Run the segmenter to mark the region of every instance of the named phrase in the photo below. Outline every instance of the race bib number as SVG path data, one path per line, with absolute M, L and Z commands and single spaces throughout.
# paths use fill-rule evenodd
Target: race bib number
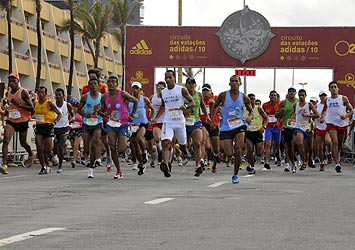
M 169 113 L 170 120 L 181 120 L 182 118 L 180 110 L 176 109 L 171 109 L 169 110 L 168 111 L 168 115 Z
M 247 127 L 248 129 L 252 130 L 257 128 L 256 124 L 250 123 L 252 124 L 248 124 Z
M 80 128 L 80 123 L 79 122 L 75 122 L 71 124 L 71 128 L 73 129 Z
M 98 118 L 96 117 L 89 117 L 91 118 L 87 118 L 86 123 L 88 125 L 93 126 L 98 124 Z
M 277 118 L 273 115 L 269 115 L 271 116 L 268 116 L 268 121 L 269 123 L 273 123 L 277 122 Z
M 139 129 L 139 126 L 131 126 L 131 131 L 132 133 L 136 133 Z
M 185 121 L 186 126 L 193 126 L 195 123 L 195 118 L 193 117 L 192 117 L 185 118 L 186 122 Z
M 44 115 L 36 115 L 36 122 L 40 123 L 44 123 L 45 121 Z
M 21 117 L 21 113 L 16 109 L 13 109 L 9 110 L 9 118 L 16 119 L 22 118 Z
M 287 118 L 287 126 L 293 128 L 295 128 L 296 124 L 296 121 L 293 119 L 289 118 L 288 120 Z
M 207 105 L 206 106 L 207 115 L 210 115 L 211 111 L 210 113 L 210 107 L 211 106 Z
M 243 125 L 243 121 L 238 117 L 234 118 L 232 118 L 227 120 L 228 124 L 230 128 L 236 128 L 242 125 Z
M 307 121 L 304 121 L 300 122 L 300 129 L 304 131 L 306 131 L 310 129 L 310 123 Z
M 116 120 L 110 119 L 107 124 L 108 125 L 111 127 L 120 127 L 121 125 L 120 121 L 118 120 Z

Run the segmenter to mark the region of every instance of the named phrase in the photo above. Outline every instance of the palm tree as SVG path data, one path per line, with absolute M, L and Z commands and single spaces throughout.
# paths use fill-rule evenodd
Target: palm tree
M 183 68 L 184 71 L 181 73 L 187 78 L 194 78 L 199 74 L 203 72 L 203 68 L 198 69 L 195 73 L 194 70 L 194 69 L 189 67 L 187 68 Z
M 73 10 L 74 22 L 74 32 L 81 34 L 84 41 L 87 44 L 94 61 L 94 68 L 98 68 L 98 59 L 100 55 L 100 49 L 102 41 L 105 36 L 105 34 L 108 30 L 108 25 L 111 14 L 111 7 L 109 4 L 103 5 L 99 2 L 95 3 L 88 9 L 88 0 L 83 0 L 80 5 L 76 6 Z M 65 20 L 63 24 L 62 30 L 70 30 L 71 24 L 70 25 L 71 20 Z M 89 42 L 92 41 L 93 45 L 94 46 Z
M 42 56 L 42 41 L 41 34 L 42 30 L 41 23 L 41 8 L 42 8 L 41 4 L 41 0 L 35 0 L 36 10 L 37 18 L 36 16 L 37 40 L 38 44 L 37 49 L 38 49 L 37 54 L 37 69 L 36 78 L 35 89 L 39 89 L 38 88 L 40 84 L 41 76 Z
M 6 10 L 7 27 L 8 33 L 8 63 L 9 67 L 8 70 L 11 74 L 13 65 L 12 64 L 12 42 L 12 37 L 11 20 L 11 16 L 12 4 L 13 0 L 0 0 L 0 8 Z
M 125 45 L 125 27 L 129 20 L 132 14 L 136 9 L 142 5 L 142 3 L 140 0 L 136 0 L 132 1 L 129 5 L 128 0 L 111 0 L 111 1 L 113 8 L 113 16 L 112 18 L 115 23 L 118 24 L 118 28 L 119 29 L 114 31 L 113 34 L 116 38 L 119 44 L 121 44 L 122 51 L 121 54 L 121 59 L 123 71 L 122 76 L 122 89 L 124 89 L 125 85 L 124 86 L 125 72 L 125 53 L 124 49 Z

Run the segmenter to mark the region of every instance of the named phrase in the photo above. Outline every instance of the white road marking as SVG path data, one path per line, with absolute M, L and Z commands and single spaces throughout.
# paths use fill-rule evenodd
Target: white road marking
M 13 243 L 21 241 L 32 238 L 38 236 L 56 231 L 64 230 L 67 228 L 45 228 L 43 229 L 42 229 L 25 233 L 2 239 L 0 241 L 0 247 Z
M 157 199 L 149 201 L 144 202 L 144 204 L 154 205 L 158 204 L 172 200 L 174 200 L 174 198 L 159 198 L 161 199 Z
M 228 183 L 230 182 L 223 181 L 221 182 L 217 182 L 208 186 L 208 187 L 213 188 L 220 186 L 224 184 Z
M 13 176 L 3 177 L 3 179 L 9 179 L 18 178 L 25 177 L 28 175 L 21 175 L 17 176 Z

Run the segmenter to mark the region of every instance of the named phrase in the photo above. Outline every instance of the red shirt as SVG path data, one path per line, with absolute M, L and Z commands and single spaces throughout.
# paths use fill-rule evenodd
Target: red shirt
M 277 110 L 280 103 L 279 101 L 273 102 L 270 101 L 265 103 L 262 106 L 263 109 L 267 115 L 269 120 L 266 127 L 269 128 L 273 128 L 276 123 L 277 123 L 277 119 L 275 116 Z M 278 127 L 280 129 L 284 128 L 283 127 L 283 122 L 280 122 L 280 123 Z
M 104 83 L 99 83 L 98 90 L 100 93 L 104 94 L 108 92 L 108 88 L 107 85 L 103 84 Z M 82 95 L 87 93 L 90 92 L 90 88 L 89 85 L 85 85 L 82 90 Z
M 208 98 L 203 98 L 203 101 L 206 107 L 208 116 L 209 116 L 212 121 L 212 116 L 211 118 L 212 113 L 212 109 L 216 99 L 217 99 L 217 96 L 212 96 Z M 215 126 L 219 126 L 219 115 L 220 107 L 218 107 L 217 110 L 216 114 L 213 120 L 215 125 Z M 206 115 L 201 112 L 200 113 L 200 118 L 202 122 L 202 123 L 209 124 L 207 121 L 207 115 Z

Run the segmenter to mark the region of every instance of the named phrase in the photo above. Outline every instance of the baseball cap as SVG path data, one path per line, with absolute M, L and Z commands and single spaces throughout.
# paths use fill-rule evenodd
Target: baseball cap
M 326 92 L 322 90 L 322 91 L 319 92 L 319 96 L 324 95 L 325 95 L 327 96 Z
M 18 81 L 19 79 L 19 74 L 15 72 L 13 72 L 8 75 L 8 79 L 12 77 L 17 79 Z
M 291 86 L 291 87 L 288 88 L 288 92 L 295 92 L 297 90 L 295 88 Z
M 142 87 L 141 83 L 136 81 L 134 82 L 132 82 L 131 87 L 134 88 L 132 87 L 136 86 L 141 89 Z
M 310 101 L 312 101 L 317 102 L 318 100 L 318 98 L 314 96 L 313 95 L 310 99 Z
M 190 82 L 192 82 L 196 83 L 196 80 L 192 77 L 188 77 L 186 80 L 186 84 Z
M 68 101 L 69 103 L 74 104 L 78 104 L 79 102 L 79 100 L 74 97 L 71 97 Z
M 210 91 L 211 89 L 211 85 L 206 83 L 204 85 L 203 83 L 202 90 L 203 91 L 205 90 Z

